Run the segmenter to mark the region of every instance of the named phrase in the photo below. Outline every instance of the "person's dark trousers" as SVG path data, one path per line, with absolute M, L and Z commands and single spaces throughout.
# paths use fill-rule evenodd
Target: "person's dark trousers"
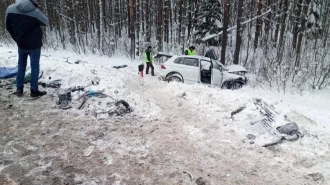
M 33 50 L 26 50 L 19 48 L 18 49 L 18 71 L 16 79 L 16 83 L 17 88 L 23 88 L 24 86 L 24 79 L 26 70 L 27 62 L 28 55 L 30 59 L 31 72 L 30 89 L 35 91 L 38 90 L 39 67 L 39 65 L 41 52 L 41 48 Z
M 149 68 L 151 68 L 151 73 L 153 77 L 154 75 L 154 67 L 152 63 L 153 62 L 146 62 L 147 65 L 146 70 L 146 74 L 150 73 L 149 72 Z

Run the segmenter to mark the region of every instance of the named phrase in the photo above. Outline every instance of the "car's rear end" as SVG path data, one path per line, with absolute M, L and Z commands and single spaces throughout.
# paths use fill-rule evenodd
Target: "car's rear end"
M 158 80 L 167 80 L 166 78 L 168 74 L 172 72 L 173 70 L 174 72 L 176 68 L 174 63 L 172 62 L 175 60 L 175 56 L 167 55 L 169 54 L 163 55 L 156 54 L 154 58 L 158 58 L 163 57 L 169 58 L 167 60 L 160 65 L 159 74 L 158 78 L 160 79 Z
M 166 76 L 168 73 L 168 68 L 166 68 L 166 62 L 164 63 L 162 63 L 160 67 L 159 74 L 158 78 L 160 79 L 158 80 L 165 80 Z
M 160 65 L 159 75 L 159 79 L 164 80 L 168 80 L 165 78 L 167 78 L 169 74 L 172 74 L 170 73 L 177 70 L 176 64 L 174 63 L 173 62 L 174 58 L 173 57 L 171 58 L 165 62 Z

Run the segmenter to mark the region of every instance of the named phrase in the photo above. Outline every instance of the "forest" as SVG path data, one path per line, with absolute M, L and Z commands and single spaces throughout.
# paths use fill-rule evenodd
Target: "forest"
M 330 0 L 78 0 L 74 1 L 62 0 L 38 0 L 39 9 L 49 17 L 50 25 L 44 29 L 44 49 L 69 49 L 79 53 L 94 53 L 110 56 L 121 53 L 133 60 L 142 60 L 144 50 L 150 45 L 154 48 L 154 52 L 168 52 L 181 55 L 185 47 L 195 45 L 197 54 L 204 55 L 207 50 L 211 48 L 215 49 L 222 63 L 227 65 L 232 64 L 239 64 L 245 66 L 251 75 L 251 86 L 265 86 L 284 92 L 291 90 L 322 89 L 330 85 L 330 59 L 329 54 Z M 2 0 L 0 19 L 0 43 L 8 45 L 14 44 L 5 28 L 5 9 L 14 2 L 10 0 Z

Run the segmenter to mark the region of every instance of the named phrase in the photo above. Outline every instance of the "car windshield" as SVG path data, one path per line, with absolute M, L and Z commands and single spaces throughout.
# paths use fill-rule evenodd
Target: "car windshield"
M 217 60 L 211 59 L 212 60 L 213 68 L 220 69 L 218 70 L 224 71 L 222 70 L 227 71 L 229 70 L 222 64 L 222 63 Z

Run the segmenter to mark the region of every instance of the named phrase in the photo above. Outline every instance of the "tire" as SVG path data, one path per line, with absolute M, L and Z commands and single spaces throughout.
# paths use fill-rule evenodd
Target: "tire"
M 230 89 L 232 89 L 233 90 L 242 88 L 242 84 L 238 82 L 234 82 L 230 85 Z
M 168 78 L 168 83 L 173 82 L 182 82 L 182 79 L 179 77 L 175 75 L 173 75 Z
M 224 82 L 221 87 L 221 89 L 230 89 L 228 83 L 229 82 Z

